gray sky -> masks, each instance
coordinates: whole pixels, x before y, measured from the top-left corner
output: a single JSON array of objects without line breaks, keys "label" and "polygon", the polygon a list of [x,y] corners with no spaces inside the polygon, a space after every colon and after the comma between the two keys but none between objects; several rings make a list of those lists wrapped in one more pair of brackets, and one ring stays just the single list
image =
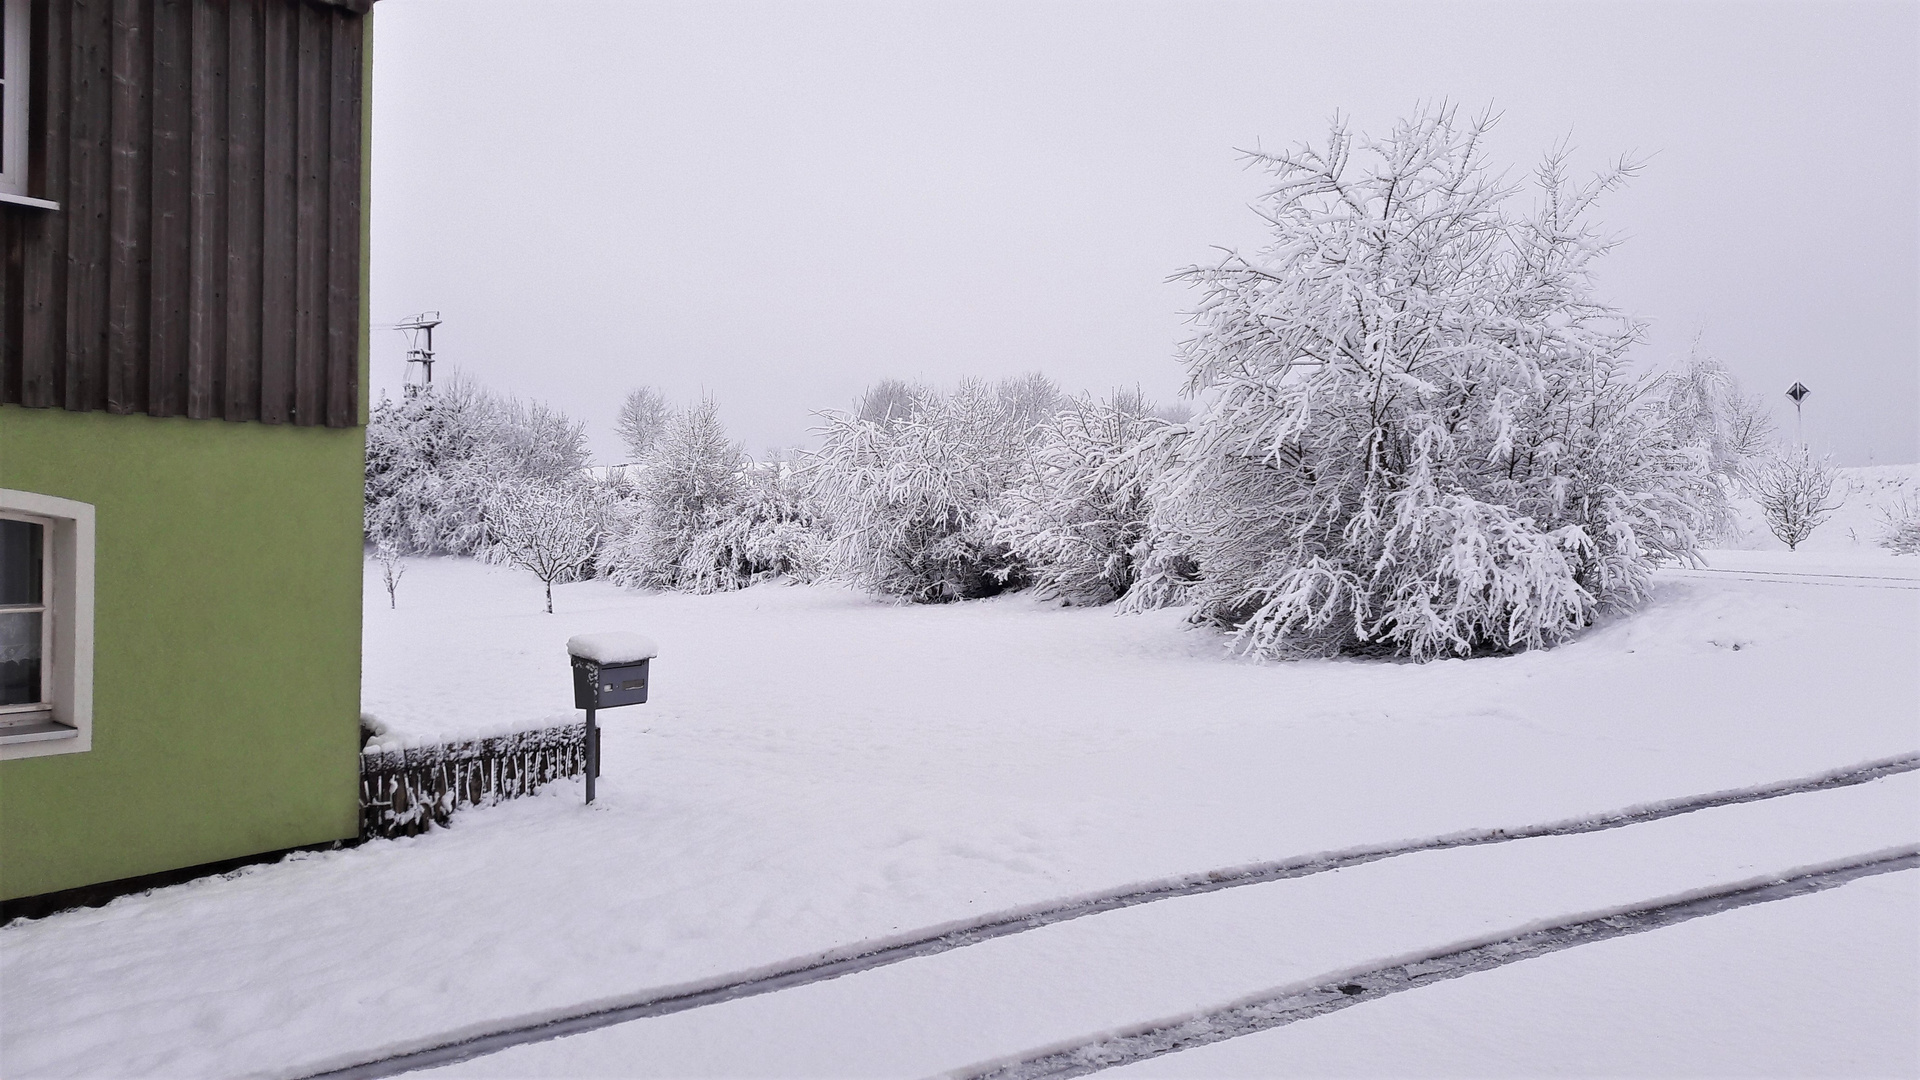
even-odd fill
[{"label": "gray sky", "polygon": [[[807,443],[812,410],[848,407],[865,384],[892,375],[942,383],[1042,369],[1072,391],[1138,384],[1160,401],[1176,397],[1183,371],[1172,356],[1194,295],[1165,277],[1228,246],[1257,247],[1263,235],[1248,207],[1262,178],[1239,168],[1235,149],[1322,139],[1334,110],[1377,133],[1428,99],[1501,110],[1492,156],[1523,171],[1564,136],[1586,170],[1624,152],[1648,157],[1645,173],[1600,206],[1597,218],[1631,239],[1600,263],[1603,296],[1655,325],[1644,358],[1679,359],[1695,335],[1792,421],[1784,388],[1805,381],[1808,440],[1846,465],[1920,460],[1920,61],[1920,4],[1340,3],[602,3],[513,0],[380,0],[375,30],[372,312],[376,327],[420,309],[440,308],[439,356],[498,389],[547,400],[588,421],[598,460],[622,459],[611,418],[629,386],[652,383],[680,401],[708,392],[749,452]],[[374,393],[399,386],[405,337],[374,330]]]}]

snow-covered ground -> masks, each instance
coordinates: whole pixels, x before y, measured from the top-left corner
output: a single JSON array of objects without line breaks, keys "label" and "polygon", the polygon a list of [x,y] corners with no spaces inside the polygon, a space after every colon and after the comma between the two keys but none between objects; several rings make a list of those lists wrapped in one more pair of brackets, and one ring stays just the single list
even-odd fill
[{"label": "snow-covered ground", "polygon": [[[395,611],[368,574],[364,705],[395,742],[571,720],[566,639],[578,633],[632,629],[659,642],[649,705],[603,713],[605,766],[595,806],[582,807],[579,783],[456,817],[452,829],[279,863],[0,930],[0,1075],[293,1075],[556,1013],[1129,882],[1477,827],[1517,826],[1810,773],[1920,749],[1920,561],[1862,549],[1712,553],[1708,570],[1665,573],[1649,608],[1551,651],[1479,661],[1241,663],[1170,611],[1130,617],[1013,597],[941,607],[897,607],[836,588],[770,585],[719,596],[644,595],[593,582],[558,587],[551,617],[531,576],[457,560],[410,560]],[[1221,1002],[1330,971],[1565,915],[1920,841],[1920,793],[1910,775],[1597,833],[1437,852],[1091,917],[835,981],[477,1059],[452,1070],[480,1074],[884,1074],[951,1069]],[[1903,872],[1464,977],[1277,1030],[1131,1067],[1162,1074],[1315,1071],[1394,1074],[1791,1071],[1817,1058],[1843,1074],[1917,1073],[1913,872]],[[1650,1017],[1679,987],[1725,998],[1693,1005],[1703,1036]]]}]

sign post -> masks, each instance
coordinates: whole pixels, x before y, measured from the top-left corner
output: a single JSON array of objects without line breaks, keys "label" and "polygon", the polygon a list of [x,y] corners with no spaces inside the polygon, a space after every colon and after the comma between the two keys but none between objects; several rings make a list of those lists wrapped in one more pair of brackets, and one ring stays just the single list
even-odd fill
[{"label": "sign post", "polygon": [[576,708],[584,709],[585,802],[592,804],[596,794],[596,781],[600,771],[600,740],[596,714],[599,709],[646,703],[651,659],[658,655],[653,640],[633,632],[607,632],[578,635],[567,641],[573,672]]},{"label": "sign post", "polygon": [[599,774],[599,733],[596,723],[596,709],[590,705],[585,711],[584,741],[585,803],[590,804],[594,801],[596,781]]}]

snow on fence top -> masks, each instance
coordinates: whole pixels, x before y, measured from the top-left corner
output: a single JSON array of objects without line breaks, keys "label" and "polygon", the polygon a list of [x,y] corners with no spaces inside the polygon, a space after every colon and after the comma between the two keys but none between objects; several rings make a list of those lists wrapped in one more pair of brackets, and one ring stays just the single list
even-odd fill
[{"label": "snow on fence top", "polygon": [[658,655],[658,649],[652,639],[634,632],[611,631],[577,635],[568,640],[567,647],[570,655],[602,664],[621,664],[638,662]]}]

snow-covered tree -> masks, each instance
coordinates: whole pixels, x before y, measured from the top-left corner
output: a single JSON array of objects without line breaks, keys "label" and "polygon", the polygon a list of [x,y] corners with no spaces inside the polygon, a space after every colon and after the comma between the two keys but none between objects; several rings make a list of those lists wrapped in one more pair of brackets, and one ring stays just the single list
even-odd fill
[{"label": "snow-covered tree", "polygon": [[689,559],[697,538],[727,522],[746,492],[745,459],[738,445],[728,439],[714,402],[707,398],[671,415],[634,481],[635,507],[612,560],[611,577],[623,584],[654,588],[694,588],[711,577]]},{"label": "snow-covered tree", "polygon": [[479,510],[485,491],[487,469],[482,466],[493,418],[493,403],[477,385],[458,377],[446,379],[399,402],[385,399],[372,412],[367,430],[365,532],[372,542],[391,541],[403,551],[473,552],[482,540]]},{"label": "snow-covered tree", "polygon": [[1037,443],[1040,430],[1051,420],[1066,399],[1056,384],[1038,371],[1002,380],[994,386],[994,396],[1006,418],[1006,422],[1016,431],[1024,430],[1036,432],[1036,437],[1027,439],[1028,443]]},{"label": "snow-covered tree", "polygon": [[1027,563],[1036,592],[1074,604],[1095,605],[1111,602],[1127,592],[1136,582],[1139,561],[1148,552],[1149,470],[1146,456],[1133,452],[1166,424],[1138,389],[1120,390],[1101,403],[1085,395],[1067,400],[1044,425],[1032,475],[1007,493],[998,527],[1016,557]]},{"label": "snow-covered tree", "polygon": [[1645,595],[1656,560],[1691,556],[1703,518],[1707,462],[1668,430],[1653,383],[1628,376],[1624,358],[1640,327],[1593,296],[1588,267],[1611,244],[1584,220],[1592,203],[1633,171],[1625,163],[1581,186],[1568,182],[1563,153],[1545,158],[1530,213],[1513,209],[1517,189],[1489,167],[1482,150],[1490,119],[1461,125],[1450,108],[1419,113],[1381,140],[1357,139],[1336,121],[1325,146],[1248,155],[1274,178],[1257,209],[1273,233],[1266,248],[1181,275],[1204,292],[1196,335],[1183,346],[1189,396],[1205,403],[1154,490],[1156,520],[1198,570],[1195,617],[1235,629],[1239,649],[1266,657],[1380,650],[1421,659],[1537,647],[1562,640],[1606,610],[1631,608]]},{"label": "snow-covered tree", "polygon": [[1682,368],[1664,377],[1664,402],[1675,437],[1689,445],[1701,445],[1710,451],[1710,465],[1715,474],[1737,479],[1770,449],[1775,426],[1759,396],[1744,394],[1737,380],[1719,359],[1702,351],[1696,343]]},{"label": "snow-covered tree", "polygon": [[608,506],[603,493],[575,478],[561,483],[512,479],[495,485],[489,490],[484,509],[488,542],[483,554],[487,559],[527,570],[545,585],[546,612],[552,614],[552,584],[578,580],[589,576],[606,534]]},{"label": "snow-covered tree", "polygon": [[541,402],[508,398],[494,399],[492,423],[488,426],[484,464],[496,478],[537,482],[562,482],[576,477],[589,460],[585,423]]},{"label": "snow-covered tree", "polygon": [[1710,472],[1715,480],[1705,507],[1709,514],[1711,534],[1722,540],[1736,539],[1739,529],[1731,508],[1731,498],[1748,487],[1755,469],[1771,449],[1775,426],[1760,396],[1744,394],[1737,380],[1718,359],[1702,351],[1697,343],[1684,367],[1663,377],[1663,405],[1667,414],[1667,426],[1679,443],[1705,451]]},{"label": "snow-covered tree", "polygon": [[888,378],[872,385],[863,394],[853,413],[859,420],[884,424],[897,417],[904,417],[913,411],[915,402],[931,392],[927,388],[905,380]]},{"label": "snow-covered tree", "polygon": [[1805,446],[1770,459],[1752,480],[1752,489],[1770,531],[1793,551],[1840,506],[1842,500],[1833,497],[1835,474],[1828,461],[1813,458]]},{"label": "snow-covered tree", "polygon": [[367,432],[365,533],[373,543],[388,539],[403,552],[477,553],[487,544],[481,511],[492,486],[513,481],[556,482],[571,478],[586,462],[585,425],[541,404],[500,399],[469,380],[455,376],[426,387],[402,401],[383,400],[372,413]]},{"label": "snow-covered tree", "polygon": [[986,596],[1024,583],[1024,568],[995,530],[995,503],[1006,490],[1031,473],[1043,423],[1060,396],[1051,382],[1038,375],[992,384],[969,380],[949,394],[907,385],[869,393],[856,413],[824,413],[823,446],[809,465],[809,475],[833,530],[833,572],[881,593],[926,603]]},{"label": "snow-covered tree", "polygon": [[627,450],[630,462],[642,462],[649,456],[666,425],[671,412],[662,394],[654,388],[643,386],[630,391],[623,402],[616,421],[616,430]]}]

